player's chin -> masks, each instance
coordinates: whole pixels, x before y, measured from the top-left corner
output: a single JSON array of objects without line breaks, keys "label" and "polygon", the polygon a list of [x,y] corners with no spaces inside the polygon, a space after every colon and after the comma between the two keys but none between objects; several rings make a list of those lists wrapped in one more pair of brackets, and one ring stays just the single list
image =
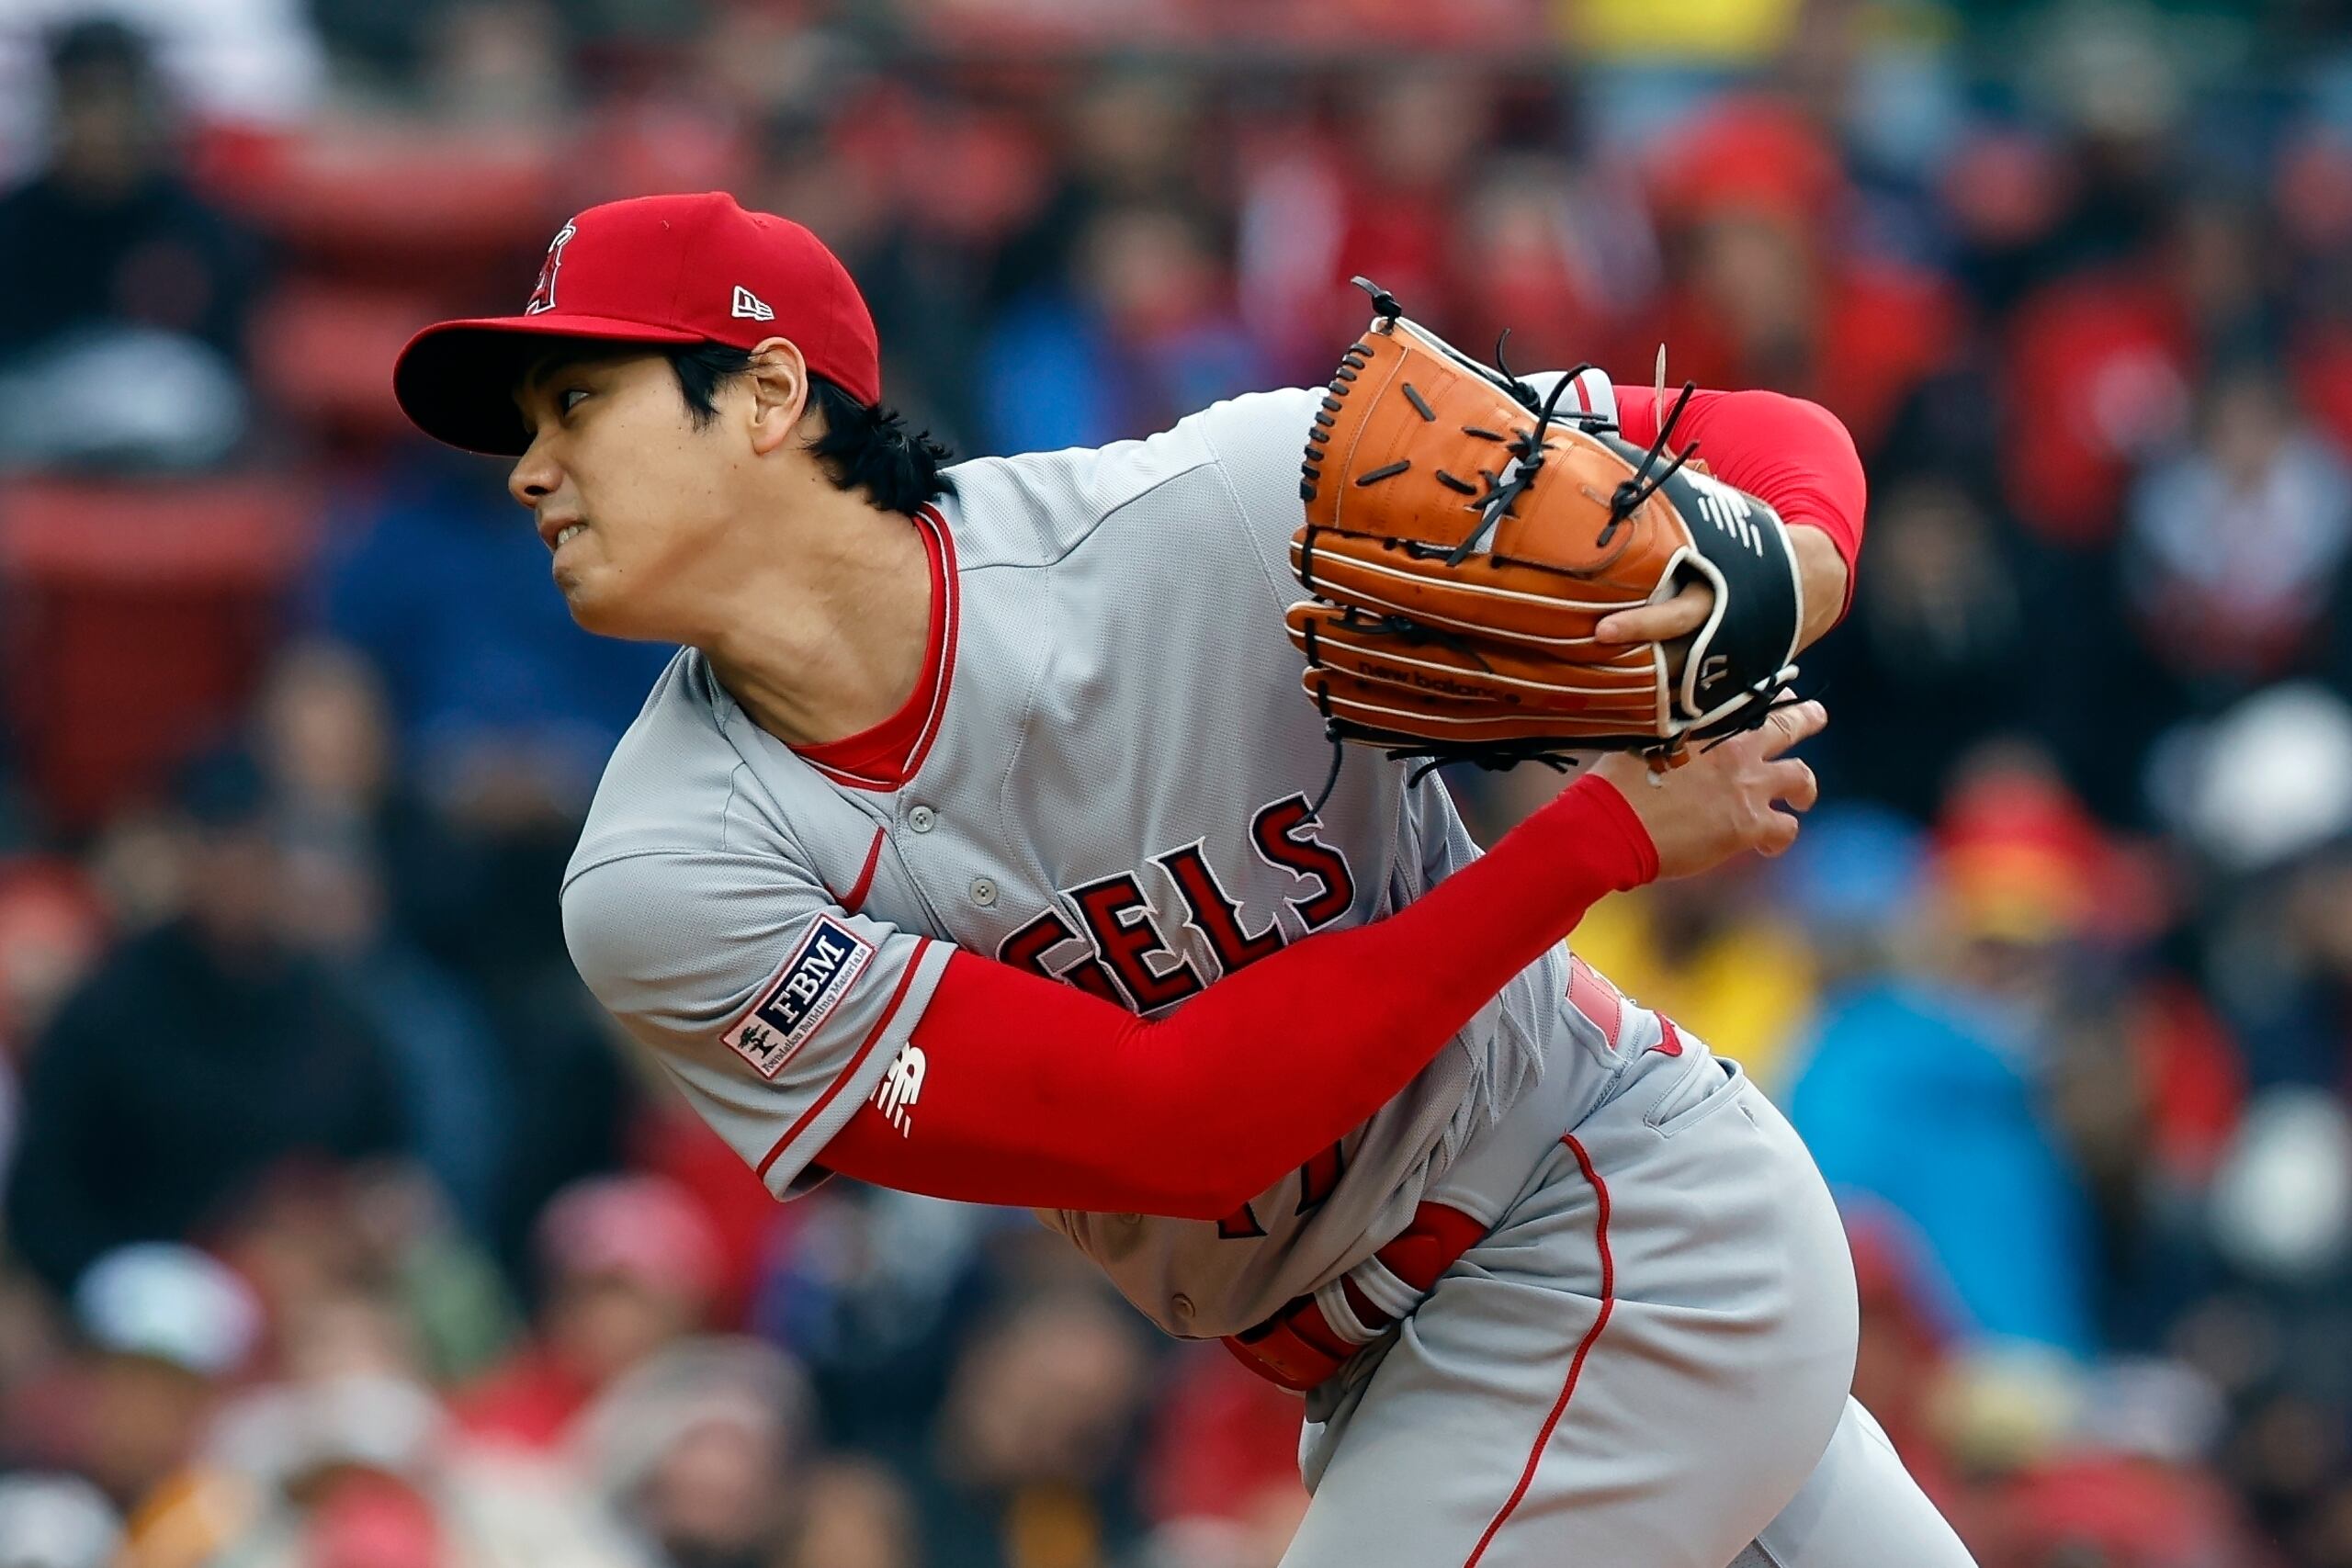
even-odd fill
[{"label": "player's chin", "polygon": [[576,624],[591,633],[607,636],[625,636],[626,608],[601,579],[607,574],[577,568],[559,567],[552,576]]}]

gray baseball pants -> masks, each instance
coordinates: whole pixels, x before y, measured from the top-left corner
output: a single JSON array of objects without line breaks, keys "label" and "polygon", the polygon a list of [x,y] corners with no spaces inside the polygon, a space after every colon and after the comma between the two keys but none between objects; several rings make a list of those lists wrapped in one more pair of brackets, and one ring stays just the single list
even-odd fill
[{"label": "gray baseball pants", "polygon": [[[1314,1497],[1283,1568],[1973,1568],[1970,1554],[1912,1480],[1876,1425],[1849,1393],[1858,1335],[1853,1266],[1830,1195],[1794,1130],[1739,1070],[1686,1034],[1680,1056],[1652,1050],[1626,1064],[1611,1099],[1551,1141],[1536,1161],[1466,1158],[1428,1195],[1496,1223],[1408,1317],[1310,1395],[1301,1468]],[[1524,1130],[1545,1112],[1542,1085],[1498,1123]]]}]

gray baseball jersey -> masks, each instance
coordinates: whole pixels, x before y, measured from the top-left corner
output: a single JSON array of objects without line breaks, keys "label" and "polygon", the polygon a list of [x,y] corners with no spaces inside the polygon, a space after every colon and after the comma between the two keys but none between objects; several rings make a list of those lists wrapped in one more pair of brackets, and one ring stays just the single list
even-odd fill
[{"label": "gray baseball jersey", "polygon": [[[1319,394],[1292,389],[1223,402],[1145,442],[961,465],[955,494],[918,518],[944,559],[944,673],[900,786],[818,765],[756,728],[691,649],[673,660],[611,761],[563,887],[566,932],[588,984],[779,1197],[806,1186],[826,1144],[866,1101],[919,1139],[929,1065],[910,1038],[953,947],[1000,959],[1155,1013],[1305,933],[1382,918],[1477,854],[1441,785],[1358,750],[1320,814],[1309,811],[1330,756],[1283,628],[1302,442]],[[1312,1288],[1341,1338],[1374,1347],[1312,1393],[1302,1460],[1315,1498],[1285,1568],[1391,1561],[1525,1565],[1578,1562],[1783,1568],[1966,1568],[1967,1555],[1844,1391],[1853,1351],[1853,1285],[1833,1208],[1794,1134],[1744,1081],[1555,950],[1521,973],[1387,1105],[1330,1149],[1220,1222],[1069,1213],[1045,1213],[1163,1329],[1197,1337],[1242,1331]],[[1476,1217],[1489,1234],[1420,1299],[1372,1256],[1427,1198]],[[1355,1319],[1342,1278],[1402,1320],[1384,1336]],[[1606,410],[1611,389],[1596,375],[1580,389]]]},{"label": "gray baseball jersey", "polygon": [[[1224,401],[1143,442],[962,464],[955,492],[918,519],[946,545],[946,672],[910,781],[892,790],[816,766],[754,726],[691,649],[673,662],[610,762],[566,880],[562,913],[584,979],[777,1194],[789,1195],[829,1140],[868,1098],[919,1138],[925,1063],[909,1038],[953,945],[1079,984],[1146,1014],[1173,1006],[1239,964],[1312,931],[1378,919],[1478,853],[1442,786],[1364,750],[1351,753],[1329,802],[1310,813],[1332,758],[1283,629],[1283,612],[1301,596],[1284,558],[1300,516],[1299,453],[1319,394],[1295,389]],[[1221,1223],[1073,1213],[1046,1213],[1163,1329],[1197,1337],[1237,1332],[1353,1265],[1403,1228],[1428,1182],[1542,1072],[1572,1074],[1571,1099],[1597,1100],[1611,1063],[1598,1032],[1562,1005],[1568,964],[1556,950],[1516,978],[1390,1103],[1331,1150]],[[1589,373],[1580,391],[1610,407],[1607,378]]]}]

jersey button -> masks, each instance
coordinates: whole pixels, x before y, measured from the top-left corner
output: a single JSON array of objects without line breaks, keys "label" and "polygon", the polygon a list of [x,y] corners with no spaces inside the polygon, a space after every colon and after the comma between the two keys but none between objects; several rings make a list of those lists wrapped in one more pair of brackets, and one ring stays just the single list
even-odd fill
[{"label": "jersey button", "polygon": [[910,828],[917,833],[928,833],[934,828],[936,818],[933,809],[925,805],[918,805],[911,807],[907,814],[907,821]]},{"label": "jersey button", "polygon": [[998,887],[989,877],[979,877],[971,884],[970,894],[975,903],[983,908],[992,907],[998,898]]}]

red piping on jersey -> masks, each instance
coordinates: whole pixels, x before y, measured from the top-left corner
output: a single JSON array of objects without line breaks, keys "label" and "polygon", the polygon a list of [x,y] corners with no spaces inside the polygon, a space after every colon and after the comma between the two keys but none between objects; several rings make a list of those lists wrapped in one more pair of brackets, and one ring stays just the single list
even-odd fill
[{"label": "red piping on jersey", "polygon": [[925,936],[918,942],[879,1019],[844,1066],[839,1070],[813,1104],[797,1119],[755,1166],[755,1173],[763,1181],[783,1151],[820,1117],[854,1077],[895,1017],[933,940]]},{"label": "red piping on jersey", "polygon": [[942,725],[953,673],[960,613],[960,595],[953,535],[935,507],[926,504],[913,517],[925,547],[932,596],[923,671],[905,704],[890,716],[852,736],[818,745],[795,748],[796,753],[831,781],[853,788],[878,792],[896,791],[919,772]]},{"label": "red piping on jersey", "polygon": [[858,876],[846,895],[834,895],[836,902],[844,914],[856,914],[871,887],[887,835],[887,829],[877,827]]},{"label": "red piping on jersey", "polygon": [[1601,1298],[1598,1315],[1575,1351],[1563,1388],[1535,1439],[1516,1487],[1489,1524],[1464,1563],[1464,1568],[1476,1568],[1490,1543],[1528,1492],[1543,1454],[1568,1404],[1588,1356],[1612,1314],[1614,1303],[1614,1271],[1608,1236],[1611,1206],[1608,1190],[1580,1143],[1572,1134],[1560,1140],[1571,1150],[1597,1198],[1596,1241],[1601,1274]]}]

